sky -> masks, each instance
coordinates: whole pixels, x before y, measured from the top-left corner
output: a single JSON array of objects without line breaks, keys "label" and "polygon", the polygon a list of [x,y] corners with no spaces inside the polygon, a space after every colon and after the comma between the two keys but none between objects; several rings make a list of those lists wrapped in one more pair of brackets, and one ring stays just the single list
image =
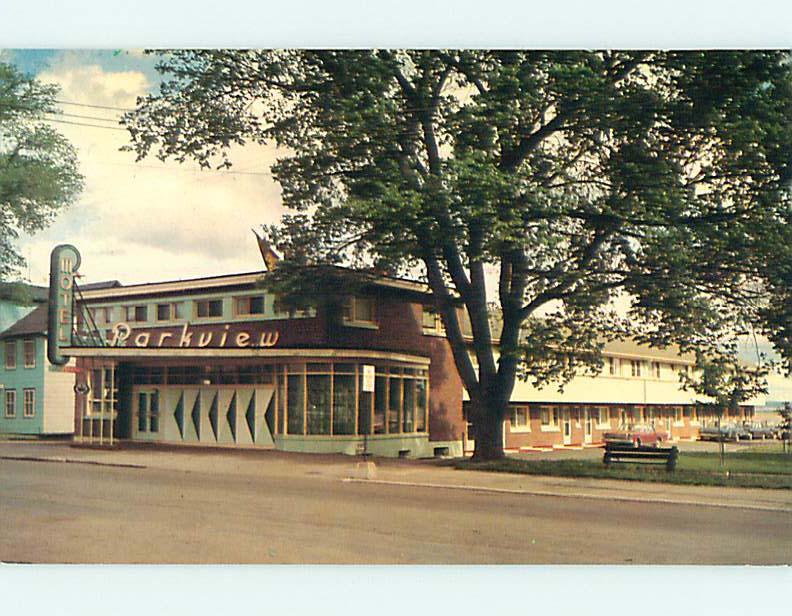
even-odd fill
[{"label": "sky", "polygon": [[56,84],[61,88],[57,100],[64,115],[53,125],[76,147],[86,187],[76,204],[62,211],[49,228],[32,236],[22,236],[17,245],[29,264],[22,275],[34,284],[48,285],[49,254],[54,245],[65,242],[74,244],[82,254],[82,283],[116,279],[127,284],[262,270],[262,262],[251,228],[278,222],[283,211],[279,188],[268,171],[276,156],[275,149],[253,145],[234,151],[232,172],[202,171],[192,164],[162,163],[153,157],[136,163],[134,153],[119,150],[129,143],[128,133],[116,123],[125,109],[133,109],[137,97],[157,90],[159,83],[155,57],[131,50],[0,50],[0,59],[14,64],[43,82]]}]

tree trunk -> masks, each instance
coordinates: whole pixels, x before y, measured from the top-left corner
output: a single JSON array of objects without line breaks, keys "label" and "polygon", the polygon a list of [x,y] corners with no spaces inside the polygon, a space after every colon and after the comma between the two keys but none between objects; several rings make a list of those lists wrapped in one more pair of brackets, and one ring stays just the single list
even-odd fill
[{"label": "tree trunk", "polygon": [[503,421],[507,404],[497,402],[489,398],[484,400],[471,400],[471,411],[470,416],[473,420],[475,441],[473,460],[480,461],[498,460],[504,458],[503,427]]}]

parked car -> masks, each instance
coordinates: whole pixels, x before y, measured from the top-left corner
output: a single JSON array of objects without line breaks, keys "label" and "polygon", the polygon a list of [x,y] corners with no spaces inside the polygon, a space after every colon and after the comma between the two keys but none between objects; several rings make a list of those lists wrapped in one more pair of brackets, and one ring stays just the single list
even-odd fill
[{"label": "parked car", "polygon": [[751,440],[753,437],[752,433],[742,425],[732,424],[724,424],[720,426],[710,426],[702,427],[699,432],[699,440],[706,441],[721,441],[721,435],[724,441],[730,441]]},{"label": "parked car", "polygon": [[618,430],[604,433],[604,439],[605,443],[634,446],[632,447],[649,446],[658,446],[664,441],[668,440],[668,434],[665,430],[655,428],[655,426],[646,424],[635,424],[633,425],[621,425]]},{"label": "parked car", "polygon": [[754,422],[755,423],[746,422],[744,425],[744,429],[749,433],[753,439],[759,439],[763,440],[768,439],[773,439],[777,437],[777,427]]}]

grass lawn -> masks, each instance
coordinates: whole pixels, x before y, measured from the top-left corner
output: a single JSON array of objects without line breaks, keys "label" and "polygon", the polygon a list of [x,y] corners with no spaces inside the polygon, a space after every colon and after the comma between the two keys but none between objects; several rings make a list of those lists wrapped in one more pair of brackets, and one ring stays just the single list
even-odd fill
[{"label": "grass lawn", "polygon": [[454,460],[453,465],[459,469],[570,477],[600,478],[672,483],[678,484],[787,489],[792,489],[792,455],[778,452],[752,451],[726,454],[725,463],[721,468],[718,452],[683,452],[679,454],[676,471],[667,473],[663,465],[629,464],[615,464],[609,469],[603,465],[601,456],[595,459],[585,460],[532,460],[512,458],[491,462],[476,462],[469,460]]}]

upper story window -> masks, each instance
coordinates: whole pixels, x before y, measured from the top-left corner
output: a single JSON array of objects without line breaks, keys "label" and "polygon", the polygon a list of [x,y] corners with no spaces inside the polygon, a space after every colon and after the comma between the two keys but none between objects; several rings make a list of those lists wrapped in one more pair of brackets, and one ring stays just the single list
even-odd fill
[{"label": "upper story window", "polygon": [[236,297],[234,301],[234,308],[235,314],[239,316],[262,315],[265,313],[265,295],[257,295],[255,296]]},{"label": "upper story window", "polygon": [[661,364],[658,362],[652,362],[651,365],[651,373],[652,377],[656,379],[660,379],[661,377]]},{"label": "upper story window", "polygon": [[90,309],[91,316],[95,324],[99,325],[113,322],[113,307],[96,307]]},{"label": "upper story window", "polygon": [[168,303],[157,304],[156,311],[157,309],[157,321],[166,321],[184,319],[184,306],[183,302],[172,302]]},{"label": "upper story window", "polygon": [[615,376],[620,374],[620,369],[619,360],[614,357],[607,357],[607,365],[608,375]]},{"label": "upper story window", "polygon": [[428,334],[442,334],[443,332],[442,321],[439,315],[432,306],[428,306],[424,305],[422,308],[422,325],[423,333]]},{"label": "upper story window", "polygon": [[376,325],[376,304],[374,298],[349,297],[344,305],[343,317],[345,323],[352,324],[363,324]]},{"label": "upper story window", "polygon": [[223,316],[223,303],[222,299],[218,299],[214,300],[200,300],[195,302],[195,316],[198,318],[206,318],[219,317]]},{"label": "upper story window", "polygon": [[634,377],[641,377],[641,366],[642,362],[639,360],[631,360],[631,375]]},{"label": "upper story window", "polygon": [[27,368],[36,368],[36,343],[35,339],[25,339],[23,343],[24,367]]},{"label": "upper story window", "polygon": [[10,340],[5,342],[5,369],[10,370],[16,369],[16,341]]},{"label": "upper story window", "polygon": [[137,306],[126,306],[126,320],[129,322],[143,322],[148,321],[148,306],[144,305]]}]

